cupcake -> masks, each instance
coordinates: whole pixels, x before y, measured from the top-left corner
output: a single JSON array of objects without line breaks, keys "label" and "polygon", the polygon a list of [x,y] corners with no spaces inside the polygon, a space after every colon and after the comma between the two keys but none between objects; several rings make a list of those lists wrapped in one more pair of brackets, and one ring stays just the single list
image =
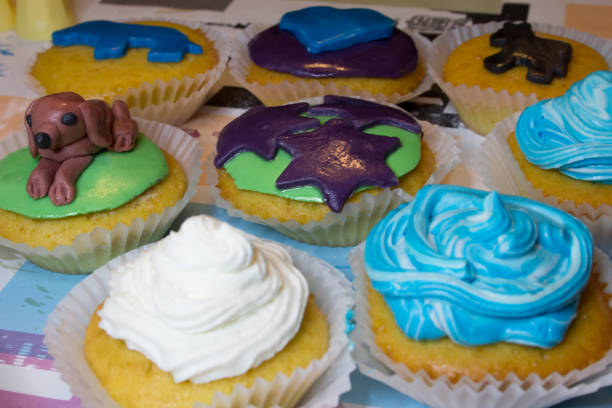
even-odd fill
[{"label": "cupcake", "polygon": [[485,136],[498,122],[508,115],[540,100],[561,95],[574,83],[594,71],[609,69],[612,65],[612,45],[606,40],[573,30],[541,24],[517,23],[506,22],[481,24],[457,29],[440,36],[434,41],[431,61],[428,67],[430,75],[449,97],[464,123],[471,129]]},{"label": "cupcake", "polygon": [[[391,212],[372,231],[365,242],[354,250],[349,258],[354,273],[357,298],[355,340],[359,350],[356,356],[362,371],[429,405],[440,406],[490,406],[546,406],[596,389],[607,383],[612,375],[607,368],[612,359],[612,314],[608,284],[612,278],[612,266],[603,253],[594,250],[589,232],[581,222],[563,211],[533,200],[463,187],[438,185],[424,187],[412,201]],[[572,386],[587,377],[590,387]],[[377,363],[368,362],[367,355],[373,356]]]},{"label": "cupcake", "polygon": [[68,92],[46,96],[33,101],[26,111],[24,124],[27,131],[0,139],[0,194],[3,198],[0,203],[0,244],[21,253],[31,261],[49,270],[66,273],[88,273],[116,256],[138,246],[161,238],[175,218],[193,195],[201,171],[199,165],[201,150],[196,141],[178,129],[157,123],[131,118],[124,101],[115,101],[111,109],[101,100],[85,100],[77,94]]},{"label": "cupcake", "polygon": [[595,243],[611,255],[610,236],[612,228],[612,71],[600,71],[591,74],[575,84],[562,96],[539,102],[506,119],[498,125],[483,144],[484,153],[480,157],[480,164],[486,185],[506,193],[522,195],[556,205],[584,220],[592,231]]},{"label": "cupcake", "polygon": [[[85,405],[103,405],[112,399],[121,406],[157,406],[190,407],[197,402],[214,406],[294,406],[315,382],[324,380],[316,395],[307,396],[305,400],[313,406],[337,406],[339,396],[348,387],[348,375],[354,366],[348,357],[346,336],[344,332],[346,309],[351,306],[349,284],[341,273],[314,257],[250,235],[208,216],[196,216],[185,221],[179,231],[150,246],[123,256],[97,271],[73,290],[50,317],[45,332],[45,341],[64,379]],[[75,329],[80,334],[67,343],[63,337]],[[89,293],[85,302],[73,303],[83,293]]]},{"label": "cupcake", "polygon": [[368,98],[394,103],[404,101],[428,90],[432,82],[425,74],[425,63],[430,51],[429,41],[414,33],[408,34],[394,27],[393,20],[373,10],[365,9],[340,9],[324,6],[315,6],[286,13],[278,24],[271,27],[249,26],[238,39],[230,63],[231,73],[238,82],[254,94],[266,105],[278,105],[291,101],[330,94]]},{"label": "cupcake", "polygon": [[424,123],[420,124],[402,109],[369,101],[346,97],[329,95],[312,103],[302,102],[276,107],[255,107],[228,124],[219,134],[213,168],[207,168],[211,185],[217,186],[217,205],[248,220],[268,225],[297,240],[322,245],[340,246],[353,245],[364,239],[368,231],[385,213],[413,195],[426,183],[438,182],[458,163],[458,154],[452,138],[443,134],[437,127]]},{"label": "cupcake", "polygon": [[229,52],[218,34],[201,24],[164,21],[137,21],[126,23],[107,21],[88,21],[53,33],[51,46],[38,53],[29,70],[32,86],[41,94],[74,91],[86,98],[104,99],[108,104],[117,99],[126,101],[134,116],[174,124],[182,124],[202,105],[225,68]]}]

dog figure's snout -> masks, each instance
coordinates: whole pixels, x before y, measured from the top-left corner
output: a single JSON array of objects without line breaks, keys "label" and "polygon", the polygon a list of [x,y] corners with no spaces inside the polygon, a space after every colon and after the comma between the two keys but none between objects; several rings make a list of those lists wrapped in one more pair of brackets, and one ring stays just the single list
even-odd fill
[{"label": "dog figure's snout", "polygon": [[51,145],[51,138],[49,134],[44,132],[39,132],[34,136],[34,140],[37,147],[41,149],[47,149],[52,146]]}]

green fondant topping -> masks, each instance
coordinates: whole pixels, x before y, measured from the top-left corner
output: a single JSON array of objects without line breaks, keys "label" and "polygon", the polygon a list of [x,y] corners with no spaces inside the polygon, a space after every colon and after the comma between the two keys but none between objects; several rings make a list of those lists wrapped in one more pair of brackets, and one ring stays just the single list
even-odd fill
[{"label": "green fondant topping", "polygon": [[[275,184],[277,179],[291,161],[291,157],[284,149],[280,148],[275,158],[268,161],[251,152],[241,152],[225,163],[224,169],[231,175],[239,189],[271,194],[299,201],[324,203],[323,196],[318,188],[311,186],[307,186],[284,190],[278,189]],[[419,135],[397,127],[386,125],[379,125],[365,129],[364,133],[393,137],[397,137],[401,140],[402,146],[387,157],[386,163],[398,178],[406,174],[415,168],[420,161],[421,151],[421,139]],[[333,117],[315,116],[323,124]],[[369,188],[363,186],[359,191]]]},{"label": "green fondant topping", "polygon": [[154,143],[140,133],[133,151],[119,153],[106,150],[95,155],[92,162],[79,177],[76,183],[76,196],[73,202],[67,205],[55,206],[47,196],[36,200],[27,195],[26,186],[29,175],[38,163],[38,159],[33,159],[26,147],[11,153],[0,161],[0,208],[32,218],[41,219],[53,219],[114,209],[130,201],[167,176],[169,172],[162,150]]}]

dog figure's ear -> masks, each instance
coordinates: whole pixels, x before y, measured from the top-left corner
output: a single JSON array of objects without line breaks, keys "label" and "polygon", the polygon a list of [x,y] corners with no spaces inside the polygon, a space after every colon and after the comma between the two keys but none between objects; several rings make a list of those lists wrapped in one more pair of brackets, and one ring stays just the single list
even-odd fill
[{"label": "dog figure's ear", "polygon": [[112,129],[111,128],[113,118],[112,113],[105,102],[101,100],[86,100],[78,105],[84,120],[85,128],[87,135],[93,144],[103,147],[108,147],[112,145],[113,141]]},{"label": "dog figure's ear", "polygon": [[29,104],[26,110],[24,117],[24,123],[28,137],[28,145],[31,156],[34,158],[38,155],[38,148],[35,143],[32,128],[31,109],[32,111],[33,106],[36,102],[36,99]]}]

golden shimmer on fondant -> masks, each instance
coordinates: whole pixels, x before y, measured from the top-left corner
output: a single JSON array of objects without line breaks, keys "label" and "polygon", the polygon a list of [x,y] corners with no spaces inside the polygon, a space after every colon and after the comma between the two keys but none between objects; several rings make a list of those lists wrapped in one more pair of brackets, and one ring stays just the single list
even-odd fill
[{"label": "golden shimmer on fondant", "polygon": [[489,45],[489,34],[473,38],[461,44],[451,52],[445,63],[443,73],[443,80],[457,86],[464,84],[468,87],[478,86],[483,90],[490,87],[495,91],[507,90],[510,94],[520,92],[526,95],[535,93],[539,99],[551,98],[561,95],[575,82],[580,80],[593,71],[609,69],[608,65],[603,57],[595,50],[579,42],[567,38],[536,32],[536,36],[567,42],[572,46],[572,57],[568,65],[567,76],[563,78],[555,78],[550,85],[534,83],[526,80],[527,67],[518,66],[503,73],[493,73],[484,68],[483,59],[499,52],[499,48]]},{"label": "golden shimmer on fondant", "polygon": [[[137,88],[144,83],[153,83],[158,80],[166,82],[174,78],[192,77],[213,68],[217,64],[219,57],[211,41],[201,32],[175,23],[156,21],[141,21],[134,24],[157,25],[177,29],[186,35],[190,41],[201,46],[204,52],[200,55],[186,54],[181,62],[173,63],[154,63],[147,60],[148,49],[142,48],[130,49],[121,59],[95,60],[93,55],[94,49],[88,46],[52,47],[38,55],[31,71],[31,75],[38,80],[47,93],[74,91],[86,98],[100,98],[110,103],[116,95],[124,95],[129,88]],[[170,95],[157,95],[158,100],[153,103],[159,103],[170,98]],[[139,101],[127,101],[130,106]]]},{"label": "golden shimmer on fondant", "polygon": [[0,236],[16,243],[24,243],[32,247],[43,247],[49,250],[61,245],[70,246],[77,235],[83,233],[88,233],[98,227],[111,230],[119,223],[129,225],[137,218],[145,220],[152,214],[160,214],[167,208],[174,205],[185,193],[187,186],[187,179],[184,171],[180,163],[170,155],[164,152],[164,156],[168,164],[169,174],[165,179],[156,184],[134,199],[116,209],[57,219],[51,219],[45,220],[29,218],[9,211],[0,210]]},{"label": "golden shimmer on fondant", "polygon": [[92,370],[108,393],[123,407],[161,407],[168,408],[191,407],[196,400],[206,404],[211,402],[215,392],[231,394],[235,385],[240,384],[249,388],[258,377],[271,382],[280,372],[289,377],[298,367],[306,367],[314,360],[322,357],[328,349],[329,331],[325,317],[316,304],[312,294],[308,301],[300,329],[286,347],[269,360],[241,375],[201,384],[195,384],[189,381],[175,383],[170,373],[164,372],[142,354],[127,348],[125,342],[111,337],[98,327],[100,319],[96,310],[93,314],[85,335],[85,355]]},{"label": "golden shimmer on fondant", "polygon": [[502,380],[511,373],[516,374],[518,378],[523,379],[534,373],[544,378],[553,373],[566,374],[572,370],[584,368],[602,358],[610,348],[612,340],[612,311],[609,307],[610,295],[606,294],[597,274],[593,274],[581,296],[577,316],[570,326],[562,343],[550,349],[544,350],[540,348],[507,343],[499,343],[482,346],[467,347],[456,344],[447,338],[437,340],[417,341],[408,338],[397,325],[393,314],[380,293],[373,289],[368,281],[368,302],[370,306],[369,313],[376,344],[394,362],[404,364],[409,370],[416,372],[422,369],[433,379],[444,375],[455,384],[462,376],[468,376],[474,381],[479,381],[489,374],[498,380]]},{"label": "golden shimmer on fondant", "polygon": [[520,148],[517,142],[514,131],[507,139],[507,141],[513,155],[528,181],[537,189],[541,191],[546,196],[553,196],[562,201],[572,200],[576,205],[587,204],[595,208],[605,204],[612,205],[612,184],[608,184],[575,179],[565,175],[558,170],[550,169],[543,169],[529,162]]}]

